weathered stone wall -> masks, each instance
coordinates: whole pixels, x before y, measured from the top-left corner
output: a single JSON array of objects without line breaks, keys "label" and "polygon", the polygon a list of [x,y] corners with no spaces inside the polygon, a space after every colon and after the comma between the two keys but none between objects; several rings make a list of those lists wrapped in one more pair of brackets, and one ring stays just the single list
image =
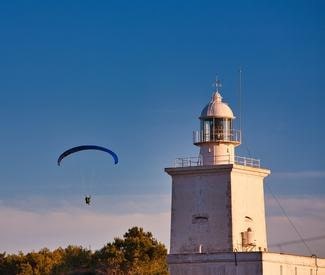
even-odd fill
[{"label": "weathered stone wall", "polygon": [[[269,174],[269,170],[261,169],[238,165],[235,165],[231,173],[231,194],[232,216],[232,228],[233,248],[239,251],[267,251],[267,239],[266,230],[265,213],[264,192],[263,183],[264,177]],[[254,246],[242,247],[242,241],[241,232],[247,231],[249,227],[252,231],[252,235]]]},{"label": "weathered stone wall", "polygon": [[312,257],[290,255],[274,253],[250,252],[228,252],[230,253],[187,254],[169,255],[168,259],[170,274],[173,275],[325,275],[325,259],[316,259]]},{"label": "weathered stone wall", "polygon": [[231,251],[232,247],[231,213],[230,188],[230,169],[232,166],[227,165],[222,169],[202,169],[202,167],[193,167],[189,169],[184,168],[169,170],[173,177],[172,189],[171,238],[170,250],[172,254],[183,253],[194,253],[199,251],[201,245],[202,252]]}]

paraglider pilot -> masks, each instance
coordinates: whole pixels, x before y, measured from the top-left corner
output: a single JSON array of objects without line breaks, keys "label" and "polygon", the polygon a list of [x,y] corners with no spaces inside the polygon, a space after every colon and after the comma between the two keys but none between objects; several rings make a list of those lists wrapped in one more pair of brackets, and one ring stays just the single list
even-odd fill
[{"label": "paraglider pilot", "polygon": [[[97,150],[105,152],[109,154],[113,157],[115,165],[116,164],[118,163],[118,156],[112,151],[104,147],[95,145],[81,145],[69,149],[63,152],[59,157],[57,161],[58,166],[60,166],[62,160],[66,157],[77,152],[87,150]],[[91,197],[92,196],[85,196],[85,203],[89,205],[90,205]]]},{"label": "paraglider pilot", "polygon": [[92,196],[85,196],[85,203],[89,205],[90,205],[91,197]]}]

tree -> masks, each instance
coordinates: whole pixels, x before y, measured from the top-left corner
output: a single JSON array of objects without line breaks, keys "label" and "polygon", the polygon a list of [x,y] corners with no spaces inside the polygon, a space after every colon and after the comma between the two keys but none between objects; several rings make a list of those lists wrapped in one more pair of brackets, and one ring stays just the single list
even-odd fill
[{"label": "tree", "polygon": [[137,274],[141,275],[148,274],[168,274],[166,260],[167,251],[164,245],[153,238],[152,233],[148,232],[144,232],[142,228],[134,227],[124,234],[123,239],[119,238],[115,238],[113,242],[106,245],[100,250],[94,254],[96,258],[101,270],[105,269],[110,274]]},{"label": "tree", "polygon": [[30,252],[25,255],[20,251],[17,255],[13,254],[0,253],[0,274],[13,275],[56,275],[61,274],[78,275],[82,274],[86,275],[97,274],[120,275],[163,275],[168,274],[167,269],[166,258],[167,252],[165,246],[154,238],[150,232],[144,232],[142,228],[134,227],[127,231],[122,238],[115,238],[113,242],[107,244],[102,248],[94,253],[87,249],[80,246],[69,246],[65,249],[61,248],[51,251],[45,248],[37,252]]},{"label": "tree", "polygon": [[54,266],[52,270],[54,274],[82,274],[89,271],[91,262],[92,262],[92,252],[88,249],[86,249],[80,246],[73,246],[71,245],[69,246],[63,250],[59,251],[61,255],[61,260],[58,264]]}]

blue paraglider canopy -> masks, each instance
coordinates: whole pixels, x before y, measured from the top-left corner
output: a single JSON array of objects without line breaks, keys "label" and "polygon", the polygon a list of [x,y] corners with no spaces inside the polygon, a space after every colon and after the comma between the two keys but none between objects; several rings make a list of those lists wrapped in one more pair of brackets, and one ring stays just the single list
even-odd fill
[{"label": "blue paraglider canopy", "polygon": [[113,157],[115,165],[116,164],[118,163],[118,156],[112,151],[104,147],[95,145],[80,145],[82,146],[77,146],[69,149],[62,153],[59,157],[57,161],[58,166],[60,166],[61,162],[63,159],[71,154],[81,151],[88,150],[97,150],[105,152],[109,154]]}]

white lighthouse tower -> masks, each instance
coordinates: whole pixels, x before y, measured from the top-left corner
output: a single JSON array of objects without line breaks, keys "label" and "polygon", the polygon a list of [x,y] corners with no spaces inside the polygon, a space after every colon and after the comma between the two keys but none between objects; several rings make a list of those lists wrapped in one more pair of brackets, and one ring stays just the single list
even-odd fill
[{"label": "white lighthouse tower", "polygon": [[[283,273],[286,268],[290,269],[295,262],[296,258],[283,258],[280,254],[268,253],[265,217],[263,181],[270,174],[269,170],[260,167],[260,161],[255,159],[236,156],[235,149],[241,142],[241,132],[233,128],[233,121],[235,117],[230,107],[224,102],[220,92],[220,82],[217,82],[216,89],[211,100],[203,109],[200,116],[200,130],[195,132],[193,136],[193,143],[201,149],[198,157],[177,158],[174,167],[164,169],[172,178],[171,234],[170,239],[170,253],[168,257],[169,270],[172,275],[185,274],[215,274],[226,275],[234,274],[238,275],[245,274],[252,275],[259,274],[280,275],[296,273]],[[314,262],[309,259],[303,263],[305,273],[298,274],[313,274],[310,267]]]},{"label": "white lighthouse tower", "polygon": [[222,101],[222,97],[219,90],[221,86],[220,81],[216,81],[216,90],[213,95],[211,100],[202,111],[200,118],[201,124],[200,131],[194,132],[194,144],[200,146],[200,155],[204,165],[230,164],[235,162],[235,147],[240,145],[241,136],[239,130],[233,130],[233,119],[235,118],[232,111],[228,105]]}]

